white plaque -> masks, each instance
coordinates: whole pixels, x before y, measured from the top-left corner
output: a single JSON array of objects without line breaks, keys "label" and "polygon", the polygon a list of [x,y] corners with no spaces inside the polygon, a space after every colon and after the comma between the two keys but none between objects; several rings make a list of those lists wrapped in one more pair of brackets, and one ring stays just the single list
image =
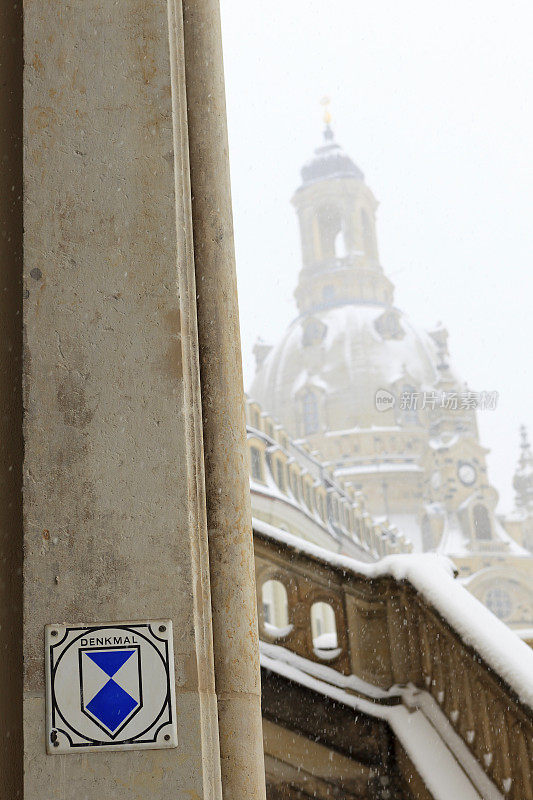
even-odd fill
[{"label": "white plaque", "polygon": [[45,638],[47,753],[55,753],[177,747],[172,626],[171,620],[46,626]]}]

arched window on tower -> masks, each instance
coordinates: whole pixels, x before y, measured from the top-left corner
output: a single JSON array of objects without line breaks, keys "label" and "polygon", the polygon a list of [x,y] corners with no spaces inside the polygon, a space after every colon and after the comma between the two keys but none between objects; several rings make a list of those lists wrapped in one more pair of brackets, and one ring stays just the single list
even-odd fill
[{"label": "arched window on tower", "polygon": [[342,227],[337,233],[335,237],[334,247],[335,257],[338,258],[343,258],[347,255],[347,251],[344,233]]},{"label": "arched window on tower", "polygon": [[319,208],[317,212],[317,217],[320,241],[320,245],[322,260],[326,260],[336,258],[340,258],[346,255],[346,248],[341,215],[338,208],[333,205],[324,205]]},{"label": "arched window on tower", "polygon": [[302,411],[304,434],[307,435],[317,432],[319,427],[319,417],[318,402],[316,394],[310,390],[306,390],[302,397]]},{"label": "arched window on tower", "polygon": [[490,540],[492,535],[492,529],[489,514],[486,507],[481,504],[475,504],[473,511],[473,518],[475,538],[481,540]]},{"label": "arched window on tower", "polygon": [[366,209],[362,209],[361,214],[361,219],[364,251],[367,256],[373,256],[375,251],[375,244],[371,221]]}]

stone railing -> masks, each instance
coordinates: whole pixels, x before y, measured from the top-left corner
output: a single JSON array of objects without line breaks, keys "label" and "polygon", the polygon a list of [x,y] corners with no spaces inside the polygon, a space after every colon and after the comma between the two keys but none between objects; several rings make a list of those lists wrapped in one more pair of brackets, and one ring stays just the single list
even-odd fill
[{"label": "stone railing", "polygon": [[[383,690],[409,686],[417,689],[421,698],[432,698],[486,775],[503,796],[512,800],[533,800],[533,654],[513,634],[439,566],[443,602],[430,602],[412,579],[398,579],[373,565],[364,565],[334,556],[257,522],[254,526],[255,557],[261,640],[279,645],[308,660],[326,665],[345,676],[352,675]],[[278,581],[286,589],[288,625],[278,630],[264,621],[261,588],[268,581]],[[334,611],[337,640],[331,650],[318,650],[313,641],[311,608],[317,602],[328,604]],[[463,609],[474,629],[469,634],[459,622]],[[446,603],[458,611],[446,619]],[[490,651],[491,634],[495,640],[495,654]],[[520,688],[526,682],[525,697]]]}]

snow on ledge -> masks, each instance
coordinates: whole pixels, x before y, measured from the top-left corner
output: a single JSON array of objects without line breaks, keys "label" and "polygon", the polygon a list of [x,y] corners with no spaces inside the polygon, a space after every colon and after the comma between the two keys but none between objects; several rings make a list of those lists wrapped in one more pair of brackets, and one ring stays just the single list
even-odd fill
[{"label": "snow on ledge", "polygon": [[343,555],[338,555],[257,519],[253,519],[254,530],[270,539],[342,570],[369,578],[376,578],[390,576],[399,581],[408,581],[449,624],[466,644],[474,648],[483,659],[517,694],[521,702],[533,709],[533,650],[454,579],[454,568],[452,562],[443,556],[428,554],[405,554],[388,556],[373,564],[368,564]]}]

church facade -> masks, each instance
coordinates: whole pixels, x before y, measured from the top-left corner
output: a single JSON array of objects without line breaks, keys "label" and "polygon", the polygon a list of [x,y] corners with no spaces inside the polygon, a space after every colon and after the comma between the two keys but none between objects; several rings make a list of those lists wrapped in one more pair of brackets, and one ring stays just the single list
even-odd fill
[{"label": "church facade", "polygon": [[[487,476],[486,451],[479,439],[476,411],[495,406],[496,394],[471,391],[450,364],[447,330],[441,325],[430,331],[419,330],[394,303],[394,287],[380,264],[376,231],[376,200],[358,166],[338,144],[327,121],[323,142],[301,170],[302,181],[292,200],[300,227],[302,266],[295,292],[298,314],[276,345],[255,344],[256,372],[249,394],[271,426],[284,430],[286,470],[299,461],[294,446],[308,453],[349,497],[354,509],[361,509],[386,532],[388,552],[393,531],[393,552],[437,552],[452,558],[462,583],[499,617],[530,640],[533,626],[533,500],[533,463],[526,434],[522,434],[521,456],[514,483],[517,493],[517,511],[505,520],[496,514],[498,495]],[[274,486],[258,492],[252,475],[252,506],[257,517],[268,520],[280,488],[273,471]],[[295,523],[291,531],[313,540],[311,533]],[[332,536],[331,549],[351,551]],[[268,442],[264,448],[265,465],[274,455]],[[309,485],[319,486],[306,469]],[[373,559],[385,553],[370,550]],[[289,475],[286,492],[292,493]]]}]

